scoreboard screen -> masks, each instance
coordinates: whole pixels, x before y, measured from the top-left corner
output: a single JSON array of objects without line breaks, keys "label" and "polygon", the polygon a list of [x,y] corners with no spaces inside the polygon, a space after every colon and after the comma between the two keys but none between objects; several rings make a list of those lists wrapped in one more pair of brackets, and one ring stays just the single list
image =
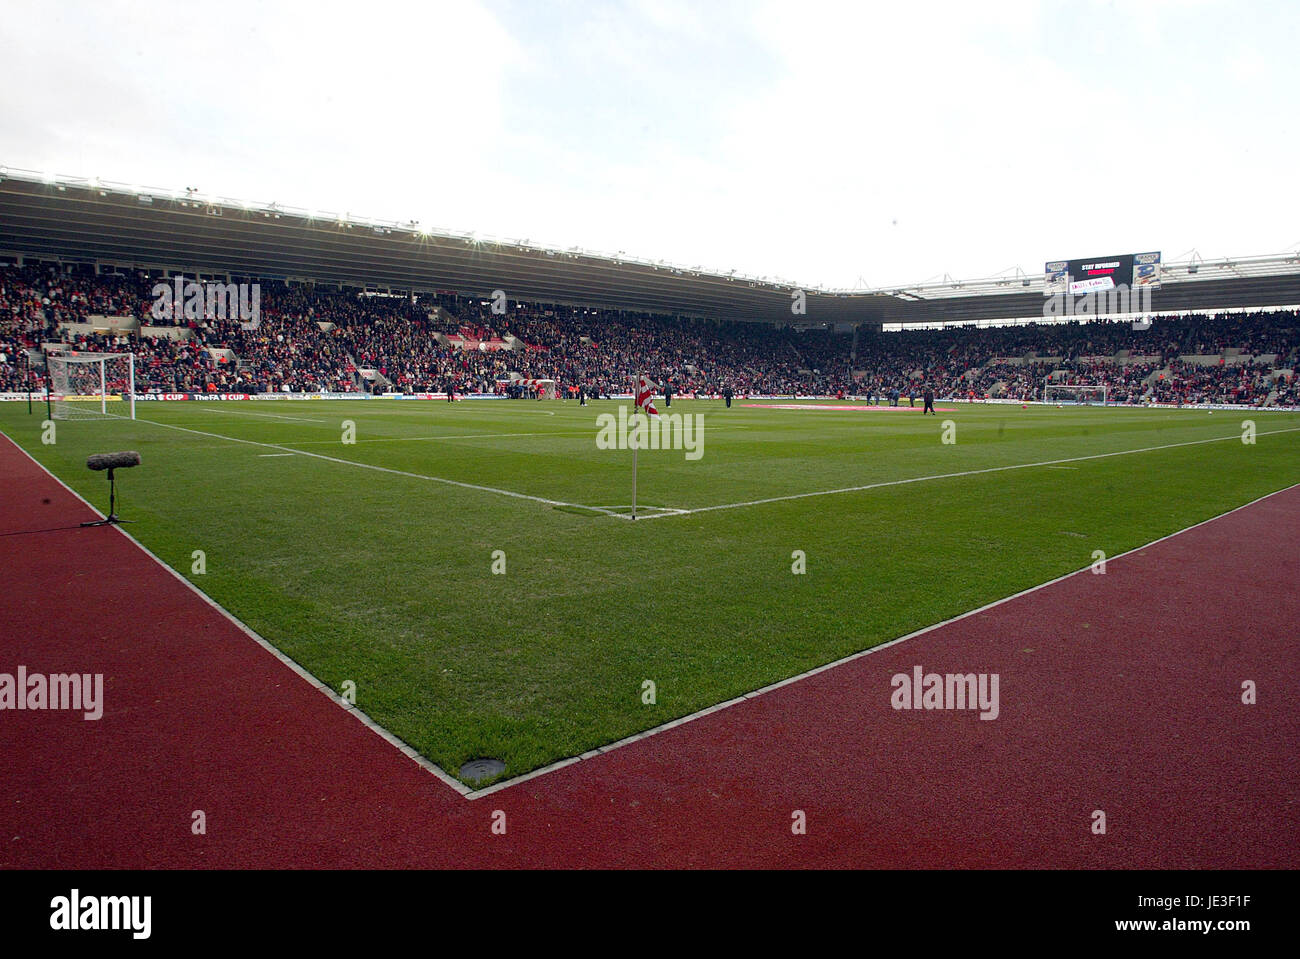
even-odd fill
[{"label": "scoreboard screen", "polygon": [[1121,284],[1131,284],[1133,274],[1134,258],[1132,254],[1096,258],[1080,259],[1066,261],[1070,286],[1069,293],[1078,294],[1112,289]]},{"label": "scoreboard screen", "polygon": [[1046,294],[1065,293],[1076,295],[1106,291],[1121,286],[1159,286],[1161,253],[1126,254],[1048,262],[1045,267]]}]

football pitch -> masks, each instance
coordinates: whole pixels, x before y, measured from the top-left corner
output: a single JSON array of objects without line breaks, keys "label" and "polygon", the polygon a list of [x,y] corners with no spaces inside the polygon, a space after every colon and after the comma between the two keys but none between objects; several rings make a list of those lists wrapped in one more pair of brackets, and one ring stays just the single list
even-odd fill
[{"label": "football pitch", "polygon": [[[633,453],[600,440],[624,402],[434,401],[138,403],[136,420],[58,421],[53,443],[42,442],[44,405],[0,404],[0,429],[95,507],[107,509],[107,482],[84,466],[90,453],[138,449],[143,465],[120,473],[118,507],[128,532],[206,594],[337,693],[355,689],[356,706],[452,776],[471,758],[499,758],[506,779],[597,748],[968,611],[1164,536],[1300,481],[1300,413],[941,404],[939,416],[922,417],[920,409],[838,411],[680,400],[670,410],[703,424],[696,449],[642,449],[637,453],[640,519],[631,523]],[[32,529],[59,525],[32,502]],[[86,554],[83,574],[115,577]],[[186,636],[177,635],[174,655],[185,657]]]}]

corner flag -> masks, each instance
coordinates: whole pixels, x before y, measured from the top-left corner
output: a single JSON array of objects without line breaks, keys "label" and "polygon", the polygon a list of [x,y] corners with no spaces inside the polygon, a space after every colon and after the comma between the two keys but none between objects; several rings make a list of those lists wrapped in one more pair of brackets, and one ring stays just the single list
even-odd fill
[{"label": "corner flag", "polygon": [[643,409],[650,415],[659,416],[658,412],[652,401],[652,395],[659,386],[649,379],[646,375],[642,374],[635,382],[635,401],[637,408]]}]

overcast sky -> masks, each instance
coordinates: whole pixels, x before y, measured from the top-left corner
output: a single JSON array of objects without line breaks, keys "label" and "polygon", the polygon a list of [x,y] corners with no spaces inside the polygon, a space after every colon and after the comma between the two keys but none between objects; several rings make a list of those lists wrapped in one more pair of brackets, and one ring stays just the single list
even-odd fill
[{"label": "overcast sky", "polygon": [[1035,274],[1050,259],[1160,250],[1172,261],[1194,248],[1205,258],[1282,252],[1300,244],[1299,4],[1178,0],[1052,3],[813,2],[464,0],[402,3],[7,1],[0,22],[0,164],[15,168],[208,193],[553,245],[633,255],[826,287],[893,286],[942,276],[974,280],[1017,266]]}]

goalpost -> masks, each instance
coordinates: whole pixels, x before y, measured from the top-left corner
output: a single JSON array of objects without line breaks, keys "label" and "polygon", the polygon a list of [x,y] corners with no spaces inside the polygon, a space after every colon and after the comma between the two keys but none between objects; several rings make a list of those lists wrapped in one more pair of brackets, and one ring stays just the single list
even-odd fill
[{"label": "goalpost", "polygon": [[[51,414],[54,419],[75,420],[114,418],[118,417],[135,419],[134,355],[130,353],[88,353],[69,352],[47,355],[48,386],[51,402]],[[109,403],[126,402],[110,412]]]},{"label": "goalpost", "polygon": [[1087,405],[1098,404],[1105,406],[1108,402],[1108,388],[1103,384],[1061,384],[1044,381],[1043,401],[1045,404],[1056,402],[1068,402],[1078,405]]}]

